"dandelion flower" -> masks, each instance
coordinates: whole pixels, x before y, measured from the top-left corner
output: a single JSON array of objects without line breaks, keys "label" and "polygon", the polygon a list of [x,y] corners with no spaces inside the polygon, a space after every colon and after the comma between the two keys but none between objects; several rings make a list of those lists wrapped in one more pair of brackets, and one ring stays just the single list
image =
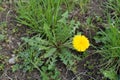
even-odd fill
[{"label": "dandelion flower", "polygon": [[77,51],[82,52],[86,50],[90,45],[88,38],[83,35],[75,35],[73,39],[73,43],[72,41],[73,46]]}]

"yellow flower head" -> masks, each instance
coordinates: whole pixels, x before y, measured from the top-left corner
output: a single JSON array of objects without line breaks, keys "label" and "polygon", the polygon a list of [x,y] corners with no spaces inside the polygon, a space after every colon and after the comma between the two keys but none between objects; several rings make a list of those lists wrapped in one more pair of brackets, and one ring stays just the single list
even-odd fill
[{"label": "yellow flower head", "polygon": [[73,45],[73,47],[78,51],[82,52],[86,50],[90,45],[88,38],[83,35],[75,35],[73,39],[73,43],[72,41]]}]

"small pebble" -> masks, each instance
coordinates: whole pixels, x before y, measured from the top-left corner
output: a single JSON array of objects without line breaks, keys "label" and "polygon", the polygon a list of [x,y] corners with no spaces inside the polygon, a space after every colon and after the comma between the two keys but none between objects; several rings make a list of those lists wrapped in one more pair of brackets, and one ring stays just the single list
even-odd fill
[{"label": "small pebble", "polygon": [[9,59],[9,64],[15,64],[15,55],[13,53],[12,58]]}]

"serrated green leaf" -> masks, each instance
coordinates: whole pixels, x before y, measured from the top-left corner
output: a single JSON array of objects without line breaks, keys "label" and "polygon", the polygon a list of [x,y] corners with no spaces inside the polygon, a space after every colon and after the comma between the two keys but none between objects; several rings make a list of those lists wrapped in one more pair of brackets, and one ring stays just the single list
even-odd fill
[{"label": "serrated green leaf", "polygon": [[0,41],[4,40],[5,36],[1,34],[0,35]]},{"label": "serrated green leaf", "polygon": [[109,78],[111,80],[118,80],[118,77],[116,72],[112,69],[108,70],[106,70],[102,71],[105,77]]},{"label": "serrated green leaf", "polygon": [[56,50],[56,48],[52,48],[50,49],[45,53],[44,58],[47,58],[54,54]]},{"label": "serrated green leaf", "polygon": [[68,11],[67,11],[62,15],[64,18],[68,18]]},{"label": "serrated green leaf", "polygon": [[68,17],[68,11],[66,11],[62,16],[62,18],[57,22],[64,23],[65,24],[67,20],[66,20]]},{"label": "serrated green leaf", "polygon": [[49,80],[49,79],[45,72],[41,71],[42,79],[43,80]]}]

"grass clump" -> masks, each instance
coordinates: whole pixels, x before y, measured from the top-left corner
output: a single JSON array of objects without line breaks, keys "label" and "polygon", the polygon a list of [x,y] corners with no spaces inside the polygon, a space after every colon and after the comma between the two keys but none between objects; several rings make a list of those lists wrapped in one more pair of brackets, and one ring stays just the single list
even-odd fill
[{"label": "grass clump", "polygon": [[[119,50],[120,52],[120,30],[119,25],[120,27],[119,23],[120,25],[120,17],[119,12],[120,14],[120,8],[119,10],[120,4],[119,6],[120,1],[118,0],[109,0],[106,2],[105,9],[106,10],[105,13],[107,16],[105,17],[106,19],[105,18],[104,30],[101,29],[98,33],[97,31],[97,35],[95,39],[96,39],[96,43],[100,43],[101,44],[100,47],[100,52],[103,57],[102,62],[103,62],[102,66],[103,65],[101,69],[101,71],[104,75],[106,77],[110,79],[111,80],[119,80],[119,78],[120,70],[119,72],[120,67],[119,62],[120,64],[120,58],[119,54],[120,56]],[[112,71],[112,75],[111,73]]]},{"label": "grass clump", "polygon": [[56,0],[58,1],[54,0],[38,0],[40,1],[36,0],[30,0],[26,2],[22,2],[22,0],[20,0],[17,5],[17,12],[19,16],[17,16],[17,21],[20,23],[29,27],[35,32],[45,33],[43,31],[43,27],[45,23],[48,24],[49,27],[54,28],[56,26],[57,22],[60,18],[62,13],[62,11],[60,11],[61,7],[59,6],[62,4],[62,0]]},{"label": "grass clump", "polygon": [[[117,73],[119,70],[120,66],[119,64],[120,58],[119,54],[120,55],[119,51],[120,49],[120,36],[119,38],[120,33],[119,28],[113,25],[110,25],[110,27],[107,27],[105,31],[98,32],[98,35],[96,39],[97,42],[101,42],[102,44],[100,50],[102,51],[101,54],[103,57],[104,67],[101,69],[103,69],[102,71],[105,76],[106,77],[110,78],[112,80],[117,80],[118,76]],[[108,74],[112,71],[111,70],[115,72],[113,73],[114,75]],[[117,76],[114,76],[115,74]]]}]

